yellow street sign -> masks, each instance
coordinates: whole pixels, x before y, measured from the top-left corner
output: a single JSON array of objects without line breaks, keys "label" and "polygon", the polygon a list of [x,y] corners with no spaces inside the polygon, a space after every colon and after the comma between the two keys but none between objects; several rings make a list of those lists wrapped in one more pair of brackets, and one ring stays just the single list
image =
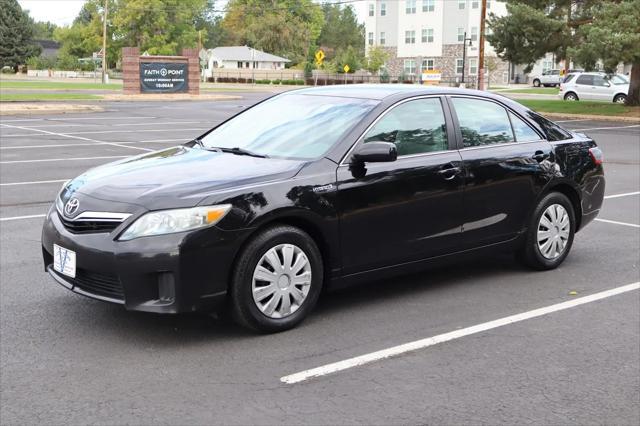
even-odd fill
[{"label": "yellow street sign", "polygon": [[317,63],[320,64],[322,63],[325,57],[323,50],[317,50],[315,54],[315,58]]},{"label": "yellow street sign", "polygon": [[343,68],[344,72],[347,73],[348,73],[350,69],[349,65],[345,65]]}]

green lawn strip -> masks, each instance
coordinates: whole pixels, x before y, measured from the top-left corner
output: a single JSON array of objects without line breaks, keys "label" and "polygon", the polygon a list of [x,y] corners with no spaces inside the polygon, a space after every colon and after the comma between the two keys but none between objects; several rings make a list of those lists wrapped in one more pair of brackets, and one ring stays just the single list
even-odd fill
[{"label": "green lawn strip", "polygon": [[87,89],[92,90],[122,90],[122,84],[114,83],[103,84],[101,83],[93,83],[81,82],[77,83],[73,82],[23,81],[18,81],[0,80],[0,88],[5,89],[45,89],[56,90],[64,89],[85,90]]},{"label": "green lawn strip", "polygon": [[608,116],[640,116],[640,107],[629,107],[619,104],[600,102],[574,101],[576,102],[557,100],[517,99],[518,102],[536,111],[541,112],[557,113],[576,114],[599,115]]},{"label": "green lawn strip", "polygon": [[65,93],[17,93],[19,94],[12,93],[8,94],[0,93],[0,102],[15,101],[38,101],[61,100],[98,100],[104,98],[99,95],[87,94]]},{"label": "green lawn strip", "polygon": [[523,89],[512,89],[499,91],[502,93],[512,93],[533,94],[538,94],[557,95],[560,89],[556,88],[531,88],[527,89],[521,88]]}]

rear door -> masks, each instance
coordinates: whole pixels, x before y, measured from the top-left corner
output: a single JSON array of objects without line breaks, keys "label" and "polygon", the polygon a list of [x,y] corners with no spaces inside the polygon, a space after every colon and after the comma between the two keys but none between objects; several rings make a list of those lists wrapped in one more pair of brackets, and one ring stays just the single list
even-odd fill
[{"label": "rear door", "polygon": [[551,160],[552,146],[520,117],[499,103],[488,99],[462,96],[454,96],[449,98],[454,118],[458,125],[458,137],[461,142],[460,151],[464,167],[464,212],[463,239],[465,248],[477,247],[511,239],[523,229],[539,192],[548,180],[549,173],[554,170]]},{"label": "rear door", "polygon": [[584,74],[577,77],[575,84],[575,90],[580,100],[594,100],[596,95],[593,84],[594,82],[593,75],[586,75]]},{"label": "rear door", "polygon": [[398,151],[397,161],[380,163],[367,163],[364,168],[350,166],[348,157],[338,168],[337,174],[342,253],[344,273],[349,274],[421,259],[455,251],[459,245],[463,218],[461,157],[456,148],[456,139],[446,101],[437,95],[402,101],[385,111],[356,144],[355,150],[362,144],[377,141],[394,142]]},{"label": "rear door", "polygon": [[592,89],[594,98],[592,99],[602,101],[612,101],[614,91],[611,87],[611,83],[602,76],[600,75],[593,75],[593,84]]}]

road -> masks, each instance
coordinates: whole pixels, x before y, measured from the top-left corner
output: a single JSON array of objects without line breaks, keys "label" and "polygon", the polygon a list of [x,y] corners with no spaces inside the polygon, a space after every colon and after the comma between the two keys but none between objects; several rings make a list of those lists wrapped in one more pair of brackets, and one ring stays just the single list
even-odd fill
[{"label": "road", "polygon": [[280,381],[286,376],[396,346],[588,296],[640,281],[640,127],[624,123],[578,120],[561,123],[594,136],[606,155],[607,198],[599,219],[577,234],[572,253],[557,271],[531,272],[506,255],[480,259],[323,295],[315,312],[298,329],[275,335],[257,335],[209,315],[164,316],[127,312],[120,307],[77,296],[58,285],[43,272],[40,243],[41,219],[62,183],[91,167],[116,159],[185,142],[215,124],[267,95],[245,92],[241,101],[213,102],[108,102],[104,113],[2,117],[0,131],[0,424],[389,424],[515,424],[636,424],[640,423],[640,291],[633,290],[572,307],[468,335],[411,352],[293,384]]}]

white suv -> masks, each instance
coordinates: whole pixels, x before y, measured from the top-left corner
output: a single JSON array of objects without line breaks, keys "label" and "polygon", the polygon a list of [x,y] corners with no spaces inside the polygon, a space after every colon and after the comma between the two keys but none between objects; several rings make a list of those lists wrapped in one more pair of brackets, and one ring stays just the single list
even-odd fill
[{"label": "white suv", "polygon": [[532,82],[534,87],[546,86],[556,86],[560,84],[563,78],[559,69],[553,69],[542,72],[542,75],[537,76],[533,77],[533,81]]},{"label": "white suv", "polygon": [[558,96],[563,99],[571,101],[584,100],[588,100],[605,101],[619,103],[625,103],[629,89],[629,80],[623,75],[618,74],[608,75],[604,73],[597,72],[569,73],[561,84]]}]

